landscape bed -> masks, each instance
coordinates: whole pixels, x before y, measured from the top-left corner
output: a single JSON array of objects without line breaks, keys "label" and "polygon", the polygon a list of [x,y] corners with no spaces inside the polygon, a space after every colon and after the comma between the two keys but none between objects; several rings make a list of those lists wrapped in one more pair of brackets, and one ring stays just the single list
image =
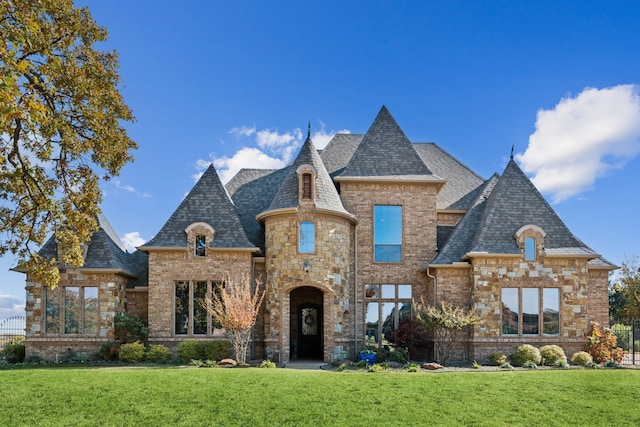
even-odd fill
[{"label": "landscape bed", "polygon": [[618,369],[519,370],[515,371],[418,373],[394,372],[369,373],[364,371],[343,373],[314,370],[239,368],[228,369],[220,368],[173,367],[46,368],[0,370],[0,380],[3,390],[0,406],[0,425],[251,425],[339,425],[343,426],[390,425],[618,425],[640,425],[640,370]]}]

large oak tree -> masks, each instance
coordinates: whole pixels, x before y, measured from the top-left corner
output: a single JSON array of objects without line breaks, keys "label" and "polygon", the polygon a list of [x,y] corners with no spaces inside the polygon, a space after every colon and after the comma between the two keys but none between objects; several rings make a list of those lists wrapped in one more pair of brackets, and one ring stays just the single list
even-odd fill
[{"label": "large oak tree", "polygon": [[[118,58],[116,52],[99,50],[95,44],[107,40],[107,30],[96,23],[86,8],[75,8],[71,0],[0,0],[0,256],[10,252],[16,255],[26,270],[33,274],[35,279],[49,286],[55,286],[59,279],[58,265],[82,266],[83,262],[82,243],[88,241],[97,227],[96,217],[102,197],[99,180],[116,176],[125,164],[133,159],[131,153],[137,146],[127,135],[122,123],[133,120],[132,112],[125,104],[119,89]],[[42,260],[34,251],[52,234],[58,243],[60,260]]]}]

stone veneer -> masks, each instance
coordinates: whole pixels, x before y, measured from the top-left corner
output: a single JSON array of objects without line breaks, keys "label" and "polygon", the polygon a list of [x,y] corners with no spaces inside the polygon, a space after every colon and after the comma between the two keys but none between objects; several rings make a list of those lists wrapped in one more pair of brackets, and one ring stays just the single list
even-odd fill
[{"label": "stone veneer", "polygon": [[90,358],[95,355],[103,344],[113,339],[114,318],[116,314],[124,312],[125,296],[124,291],[128,278],[116,272],[87,272],[80,269],[68,269],[61,272],[58,286],[61,290],[66,286],[81,287],[90,286],[98,288],[99,321],[99,331],[97,335],[45,334],[44,288],[41,284],[36,282],[28,275],[26,285],[26,327],[25,336],[26,358],[36,356],[46,360],[52,361],[66,353],[80,353]]}]

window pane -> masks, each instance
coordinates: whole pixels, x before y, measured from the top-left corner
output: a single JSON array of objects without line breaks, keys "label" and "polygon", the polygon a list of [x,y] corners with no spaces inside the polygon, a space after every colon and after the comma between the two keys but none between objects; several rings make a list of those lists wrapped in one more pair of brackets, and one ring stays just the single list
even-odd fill
[{"label": "window pane", "polygon": [[379,322],[379,304],[376,302],[370,302],[366,304],[366,315],[365,313],[366,330],[367,344],[377,345],[379,342],[378,328]]},{"label": "window pane", "polygon": [[175,283],[175,334],[188,334],[189,318],[189,313],[190,309],[189,304],[189,283],[185,281],[179,281]]},{"label": "window pane", "polygon": [[526,239],[525,237],[525,260],[530,261],[535,260],[536,258],[536,239],[531,237],[527,237]]},{"label": "window pane", "polygon": [[523,310],[522,319],[523,335],[535,335],[539,334],[539,290],[536,288],[522,288],[522,312]]},{"label": "window pane", "polygon": [[206,256],[206,237],[202,235],[199,235],[195,237],[195,256],[199,257],[203,257]]},{"label": "window pane", "polygon": [[379,285],[377,285],[367,284],[365,288],[365,294],[366,298],[379,298]]},{"label": "window pane", "polygon": [[65,317],[64,332],[67,334],[78,334],[80,325],[80,307],[81,305],[79,287],[64,287],[64,299]]},{"label": "window pane", "polygon": [[207,334],[208,315],[204,305],[207,292],[207,282],[196,282],[194,285],[194,293],[193,316],[194,334]]},{"label": "window pane", "polygon": [[519,306],[518,301],[518,288],[502,288],[502,331],[503,335],[518,335]]},{"label": "window pane", "polygon": [[384,346],[389,344],[388,338],[393,330],[395,329],[396,303],[390,302],[382,303],[382,318],[383,322],[382,327],[382,333],[381,342]]},{"label": "window pane", "polygon": [[374,206],[374,262],[400,262],[402,255],[402,206]]},{"label": "window pane", "polygon": [[412,306],[410,302],[406,302],[402,303],[399,303],[398,321],[398,325],[406,318],[410,318],[411,316],[412,310]]},{"label": "window pane", "polygon": [[382,286],[382,298],[385,299],[394,299],[395,297],[395,285],[387,284],[383,285]]},{"label": "window pane", "polygon": [[560,331],[559,330],[560,319],[559,318],[559,288],[547,288],[543,290],[543,333],[546,335],[558,335]]},{"label": "window pane", "polygon": [[[225,285],[224,281],[217,281],[212,283],[212,294],[213,292],[212,298],[220,298],[221,294],[221,290],[224,289]],[[211,317],[213,333],[216,334],[222,334],[222,327],[219,321],[213,317]]]},{"label": "window pane", "polygon": [[55,289],[45,288],[45,312],[46,310],[45,319],[45,334],[56,334],[60,333],[60,287]]},{"label": "window pane", "polygon": [[299,229],[299,252],[304,253],[312,253],[315,251],[314,246],[314,240],[315,236],[314,229],[314,224],[310,222],[301,222]]},{"label": "window pane", "polygon": [[307,336],[314,335],[318,335],[318,310],[315,308],[302,308],[302,335]]},{"label": "window pane", "polygon": [[398,285],[398,298],[401,299],[411,299],[412,297],[412,286],[410,285]]},{"label": "window pane", "polygon": [[99,331],[99,318],[98,295],[98,287],[83,287],[83,329],[82,333],[92,335],[97,335]]}]

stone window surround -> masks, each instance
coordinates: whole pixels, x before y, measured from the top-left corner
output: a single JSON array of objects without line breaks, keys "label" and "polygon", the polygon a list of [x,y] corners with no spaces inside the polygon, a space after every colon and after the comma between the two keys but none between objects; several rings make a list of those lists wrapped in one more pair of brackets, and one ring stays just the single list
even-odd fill
[{"label": "stone window surround", "polygon": [[[59,286],[53,290],[46,287],[43,288],[43,298],[44,302],[43,306],[45,310],[42,320],[44,324],[43,333],[48,336],[57,336],[61,335],[70,336],[88,336],[90,337],[97,336],[99,332],[99,324],[98,329],[95,333],[85,333],[83,329],[85,324],[85,289],[95,289],[96,293],[96,301],[97,319],[98,323],[100,319],[100,290],[98,286],[86,286],[73,284],[73,286]],[[78,327],[81,330],[77,333],[66,333],[66,315],[65,290],[68,288],[78,288],[79,296],[82,305],[78,308],[79,312]],[[57,317],[59,323],[58,332],[48,332],[47,320],[48,316],[47,310],[50,294],[57,295],[58,309]]]},{"label": "stone window surround", "polygon": [[[174,337],[217,337],[224,335],[223,329],[215,328],[214,321],[209,313],[207,313],[207,334],[198,334],[194,333],[194,307],[196,303],[194,296],[194,285],[197,283],[207,283],[207,295],[210,297],[215,288],[220,285],[224,286],[224,280],[174,280],[173,285],[173,314],[172,318],[173,332],[172,331]],[[186,333],[177,333],[175,328],[176,324],[176,287],[178,283],[184,283],[188,284],[188,300],[189,304],[188,309],[188,325]]]},{"label": "stone window surround", "polygon": [[[209,248],[215,237],[216,231],[210,224],[203,222],[194,222],[188,226],[185,230],[187,237],[187,243],[191,256],[198,259],[206,258],[207,254],[206,248]],[[197,254],[197,246],[196,241],[199,236],[204,236],[205,242],[205,254],[201,255]]]},{"label": "stone window surround", "polygon": [[[296,170],[298,181],[298,195],[299,201],[306,200],[315,200],[315,183],[317,176],[317,171],[312,165],[308,164],[304,164],[299,166]],[[304,175],[311,175],[311,180],[310,197],[305,197],[304,184]]]},{"label": "stone window surround", "polygon": [[[546,236],[546,232],[541,227],[534,224],[526,224],[519,229],[514,235],[515,238],[519,247],[522,251],[523,258],[527,261],[534,261],[542,259],[544,254],[544,240]],[[529,259],[526,246],[527,246],[527,238],[533,238],[535,242],[535,253]]]},{"label": "stone window surround", "polygon": [[[513,287],[515,286],[504,286],[500,288],[500,310],[501,324],[504,320],[502,307],[503,291],[506,289],[512,289],[517,290],[518,308],[518,334],[505,334],[503,331],[503,326],[501,326],[501,336],[505,338],[544,338],[561,336],[562,330],[562,321],[561,317],[562,309],[562,290],[560,287],[550,286],[539,287],[525,286]],[[539,329],[537,334],[523,334],[523,289],[532,290],[538,290],[538,319]],[[558,324],[558,333],[549,334],[544,332],[544,309],[545,311],[544,294],[544,290],[557,290],[558,298],[557,302]]]}]

